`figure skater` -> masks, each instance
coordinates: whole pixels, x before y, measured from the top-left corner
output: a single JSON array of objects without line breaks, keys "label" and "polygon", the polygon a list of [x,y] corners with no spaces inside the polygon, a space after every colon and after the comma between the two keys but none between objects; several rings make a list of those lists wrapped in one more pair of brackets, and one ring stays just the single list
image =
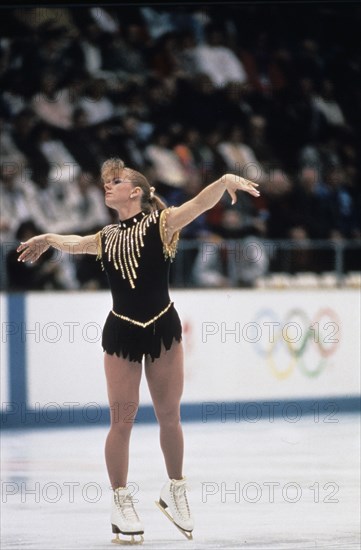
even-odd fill
[{"label": "figure skater", "polygon": [[[168,480],[161,489],[158,506],[187,538],[191,538],[194,525],[186,493],[186,480],[183,474],[183,438],[180,415],[180,404],[183,388],[183,354],[181,321],[169,296],[168,281],[170,263],[175,256],[180,230],[201,214],[211,208],[228,192],[234,205],[237,191],[245,191],[258,198],[257,184],[233,174],[227,174],[207,186],[193,198],[178,207],[167,207],[156,194],[144,175],[124,165],[121,159],[111,158],[102,165],[101,176],[105,193],[105,204],[118,212],[119,222],[105,227],[96,234],[86,236],[47,234],[36,236],[21,244],[17,249],[20,254],[18,260],[34,262],[50,247],[73,254],[84,253],[97,255],[108,277],[113,300],[113,307],[106,320],[102,336],[102,343],[111,423],[105,446],[105,459],[112,490],[111,525],[116,537],[113,542],[143,543],[143,526],[136,512],[127,483],[130,438],[132,423],[128,421],[130,403],[138,408],[142,363],[144,358],[145,373],[160,431],[160,443],[164,457]],[[132,537],[125,540],[119,539],[119,533]]]}]

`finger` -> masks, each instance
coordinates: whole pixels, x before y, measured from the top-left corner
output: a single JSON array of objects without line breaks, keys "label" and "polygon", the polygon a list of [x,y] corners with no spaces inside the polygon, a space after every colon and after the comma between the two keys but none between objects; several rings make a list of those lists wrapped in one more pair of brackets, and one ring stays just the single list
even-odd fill
[{"label": "finger", "polygon": [[25,262],[29,260],[29,254],[27,252],[23,252],[18,258],[18,261],[21,262]]},{"label": "finger", "polygon": [[251,188],[254,189],[260,185],[256,183],[249,180],[245,180],[244,184],[245,184],[247,188]]},{"label": "finger", "polygon": [[254,186],[258,185],[253,183],[254,182],[248,182],[245,189],[244,190],[253,195],[258,196],[260,195],[260,193],[256,187]]},{"label": "finger", "polygon": [[22,252],[19,257],[18,260],[19,261],[25,262],[30,261],[35,261],[37,254],[33,251],[30,249],[28,248]]},{"label": "finger", "polygon": [[23,250],[20,254],[18,258],[18,261],[20,261],[24,258],[26,254],[26,250]]},{"label": "finger", "polygon": [[251,193],[255,193],[260,194],[260,190],[259,192],[256,188],[250,187],[246,187],[248,188],[244,189],[246,192]]},{"label": "finger", "polygon": [[236,194],[232,189],[228,189],[228,192],[230,196],[232,201],[232,205],[236,203],[237,202],[237,198]]},{"label": "finger", "polygon": [[27,244],[23,242],[21,242],[17,249],[18,252],[21,252],[25,247],[26,249]]}]

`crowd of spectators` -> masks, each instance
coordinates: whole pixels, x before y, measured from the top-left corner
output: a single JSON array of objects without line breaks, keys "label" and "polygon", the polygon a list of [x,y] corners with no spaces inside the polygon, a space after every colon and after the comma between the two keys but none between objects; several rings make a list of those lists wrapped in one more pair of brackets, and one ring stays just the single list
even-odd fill
[{"label": "crowd of spectators", "polygon": [[[169,204],[179,205],[224,173],[231,172],[259,182],[262,196],[257,200],[243,193],[231,210],[229,196],[184,229],[181,237],[211,244],[219,251],[207,258],[188,253],[189,273],[194,283],[215,286],[227,285],[225,248],[220,246],[226,239],[258,239],[260,247],[264,239],[360,239],[360,179],[359,134],[360,95],[359,80],[360,62],[355,44],[360,10],[356,5],[334,4],[326,9],[316,4],[309,6],[226,5],[222,7],[104,7],[11,9],[3,11],[3,36],[0,41],[1,201],[1,235],[2,259],[7,258],[7,288],[101,288],[107,283],[92,258],[48,258],[46,263],[17,267],[13,250],[20,238],[41,232],[88,234],[115,220],[114,213],[104,206],[99,170],[103,161],[112,156],[121,157],[128,165],[143,172]],[[269,268],[265,252],[257,270],[254,263],[240,278],[246,281]]]}]

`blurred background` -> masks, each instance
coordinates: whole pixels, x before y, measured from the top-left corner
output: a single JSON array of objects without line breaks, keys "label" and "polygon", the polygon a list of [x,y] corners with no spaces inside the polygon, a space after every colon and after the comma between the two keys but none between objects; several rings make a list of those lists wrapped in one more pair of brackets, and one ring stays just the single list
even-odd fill
[{"label": "blurred background", "polygon": [[360,6],[351,3],[268,5],[253,4],[214,6],[102,7],[3,9],[0,49],[1,191],[1,289],[10,291],[27,290],[102,289],[108,287],[103,273],[92,257],[58,258],[50,251],[35,265],[18,265],[15,249],[18,242],[42,232],[89,234],[114,221],[114,212],[104,206],[99,170],[104,159],[119,155],[128,165],[144,173],[169,204],[180,205],[224,173],[229,172],[260,182],[261,196],[258,200],[242,193],[232,209],[228,196],[182,231],[180,249],[173,266],[171,282],[174,287],[308,287],[360,286],[360,73],[359,40]]}]

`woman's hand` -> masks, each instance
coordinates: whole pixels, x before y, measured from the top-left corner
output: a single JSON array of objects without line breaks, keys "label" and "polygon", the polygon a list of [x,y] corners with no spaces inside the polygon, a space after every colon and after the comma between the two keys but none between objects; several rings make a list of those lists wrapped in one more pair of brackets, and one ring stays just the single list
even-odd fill
[{"label": "woman's hand", "polygon": [[231,197],[232,201],[232,206],[237,200],[236,191],[243,191],[247,192],[253,196],[258,197],[260,196],[260,192],[257,190],[258,184],[237,175],[233,174],[226,174],[221,178],[224,183],[227,191]]},{"label": "woman's hand", "polygon": [[22,254],[18,257],[18,261],[29,261],[32,263],[38,259],[45,251],[49,249],[50,245],[47,241],[47,235],[40,235],[34,237],[23,243],[22,242],[16,250]]}]

